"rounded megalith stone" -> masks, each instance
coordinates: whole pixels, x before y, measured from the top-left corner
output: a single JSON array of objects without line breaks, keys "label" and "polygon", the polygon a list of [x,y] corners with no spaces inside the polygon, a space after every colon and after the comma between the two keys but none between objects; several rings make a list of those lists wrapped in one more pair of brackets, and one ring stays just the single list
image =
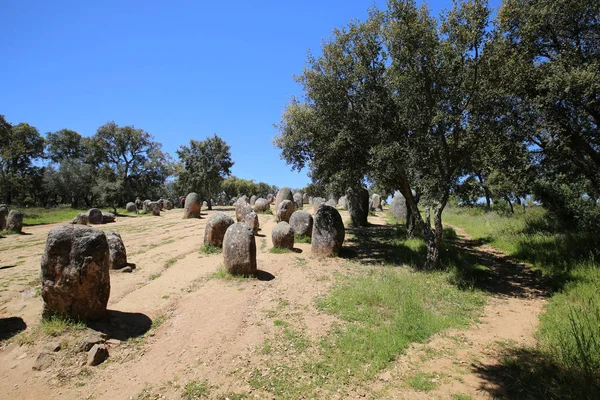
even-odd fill
[{"label": "rounded megalith stone", "polygon": [[274,247],[283,248],[293,249],[294,245],[294,232],[291,227],[287,222],[282,221],[275,226],[272,231],[272,241]]},{"label": "rounded megalith stone", "polygon": [[312,210],[313,214],[315,214],[320,206],[325,203],[325,199],[320,197],[314,197],[311,204],[312,204]]},{"label": "rounded megalith stone", "polygon": [[342,219],[338,211],[333,207],[323,204],[316,212],[314,219],[311,243],[311,250],[314,255],[321,257],[330,257],[338,255],[343,243],[345,235],[345,231]]},{"label": "rounded megalith stone", "polygon": [[372,202],[372,208],[377,211],[383,211],[381,202],[381,198],[380,195],[376,194],[373,194],[371,198]]},{"label": "rounded megalith stone", "polygon": [[306,211],[298,210],[293,213],[290,218],[289,223],[294,233],[300,236],[306,236],[310,237],[312,234],[313,222],[313,218],[311,214]]},{"label": "rounded megalith stone", "polygon": [[103,217],[102,212],[100,209],[96,208],[91,208],[93,209],[88,210],[88,222],[91,224],[102,224],[103,222]]},{"label": "rounded megalith stone", "polygon": [[293,194],[293,199],[297,210],[298,209],[302,209],[303,207],[303,199],[302,194],[301,192],[297,192]]},{"label": "rounded megalith stone", "polygon": [[302,197],[303,204],[309,204],[309,197],[307,193],[304,193]]},{"label": "rounded megalith stone", "polygon": [[205,208],[209,207],[208,206],[208,202],[207,201],[203,201],[202,203],[202,207]]},{"label": "rounded megalith stone", "polygon": [[261,198],[260,198],[255,201],[254,207],[254,211],[257,212],[265,212],[270,209],[270,205],[267,199]]},{"label": "rounded megalith stone", "polygon": [[331,207],[335,208],[337,205],[337,203],[335,199],[330,199],[326,201],[325,204]]},{"label": "rounded megalith stone", "polygon": [[245,215],[245,221],[252,229],[255,235],[258,234],[259,228],[259,219],[257,214],[253,211]]},{"label": "rounded megalith stone", "polygon": [[11,210],[8,214],[6,225],[6,230],[18,233],[22,232],[24,214],[22,212],[15,210]]},{"label": "rounded megalith stone", "polygon": [[119,233],[115,231],[110,230],[106,232],[107,240],[109,248],[109,269],[119,269],[123,268],[127,266],[127,260],[126,249]]},{"label": "rounded megalith stone", "polygon": [[279,203],[279,205],[277,209],[277,222],[286,221],[284,222],[289,222],[289,220],[293,212],[296,211],[295,203],[289,200],[284,200]]},{"label": "rounded megalith stone", "polygon": [[397,219],[406,219],[408,214],[406,200],[404,196],[399,192],[397,192],[390,203],[390,211],[393,216]]},{"label": "rounded megalith stone", "polygon": [[103,212],[102,215],[102,223],[104,224],[111,223],[115,222],[115,215],[112,213],[107,212]]},{"label": "rounded megalith stone", "polygon": [[164,202],[164,209],[168,210],[172,210],[174,207],[173,203],[170,199],[166,199]]},{"label": "rounded megalith stone", "polygon": [[237,275],[246,275],[257,273],[256,253],[256,248],[255,237],[251,227],[246,222],[238,222],[230,226],[226,232],[223,241],[223,252],[225,268],[232,274]]},{"label": "rounded megalith stone", "polygon": [[249,204],[252,206],[254,206],[257,199],[257,196],[253,195],[250,198]]},{"label": "rounded megalith stone", "polygon": [[147,204],[147,208],[148,212],[152,213],[153,216],[160,216],[160,214],[161,208],[159,203],[157,202],[151,202]]},{"label": "rounded megalith stone", "polygon": [[184,219],[193,218],[200,218],[201,210],[201,205],[202,203],[200,197],[197,193],[191,192],[193,193],[189,193],[185,199],[185,203],[183,217]]},{"label": "rounded megalith stone", "polygon": [[142,204],[143,211],[146,213],[151,212],[148,208],[148,205],[153,201],[146,199],[148,200],[144,200],[144,202]]},{"label": "rounded megalith stone", "polygon": [[253,212],[252,208],[248,202],[245,199],[241,198],[236,202],[235,207],[235,209],[237,222],[245,222],[246,216],[252,212]]},{"label": "rounded megalith stone", "polygon": [[75,216],[71,222],[72,224],[87,225],[88,223],[88,214],[86,213],[80,213],[76,216]]},{"label": "rounded megalith stone", "polygon": [[294,202],[294,198],[291,190],[289,187],[285,187],[280,189],[277,193],[275,200],[275,210],[278,210],[279,208],[280,203],[284,200],[288,200],[292,202]]},{"label": "rounded megalith stone", "polygon": [[104,316],[110,292],[110,279],[109,270],[110,256],[108,242],[105,233],[92,227],[77,225],[60,225],[49,232],[41,262],[41,271],[42,285],[41,294],[44,301],[43,316],[48,317],[54,315],[75,319],[97,319]]},{"label": "rounded megalith stone", "polygon": [[270,203],[268,204],[272,204],[274,200],[274,196],[272,194],[268,194],[267,197],[267,201]]},{"label": "rounded megalith stone", "polygon": [[138,213],[141,208],[142,208],[143,204],[143,203],[139,197],[138,196],[135,200],[134,205],[135,203],[136,208],[138,211]]},{"label": "rounded megalith stone", "polygon": [[352,221],[352,225],[356,227],[361,226],[368,226],[369,204],[369,195],[367,190],[363,187],[356,187],[354,188],[348,188],[346,192],[346,205]]},{"label": "rounded megalith stone", "polygon": [[222,212],[217,212],[208,219],[205,229],[204,238],[204,244],[210,244],[217,247],[222,247],[223,243],[224,236],[227,230],[230,226],[234,224],[234,220],[228,215]]},{"label": "rounded megalith stone", "polygon": [[129,212],[133,212],[137,213],[137,209],[138,211],[136,204],[133,202],[128,202],[126,205],[126,210]]},{"label": "rounded megalith stone", "polygon": [[0,231],[5,230],[6,226],[6,219],[9,212],[8,206],[5,204],[0,204]]}]

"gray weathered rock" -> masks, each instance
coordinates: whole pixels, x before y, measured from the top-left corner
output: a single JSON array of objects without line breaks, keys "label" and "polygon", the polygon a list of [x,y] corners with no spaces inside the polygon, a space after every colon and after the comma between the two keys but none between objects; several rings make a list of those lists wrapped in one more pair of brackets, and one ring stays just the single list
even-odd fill
[{"label": "gray weathered rock", "polygon": [[297,210],[301,210],[303,207],[303,199],[302,194],[301,192],[297,192],[293,194],[293,196],[294,202]]},{"label": "gray weathered rock", "polygon": [[390,211],[393,216],[398,219],[406,219],[408,214],[407,209],[406,199],[404,197],[400,192],[396,192],[390,204]]},{"label": "gray weathered rock", "polygon": [[338,255],[343,243],[345,236],[345,231],[342,219],[338,211],[334,208],[324,204],[318,210],[315,215],[311,243],[311,250],[314,255],[321,257],[330,257]]},{"label": "gray weathered rock", "polygon": [[338,206],[342,207],[343,209],[347,209],[347,203],[346,196],[341,196],[338,200]]},{"label": "gray weathered rock", "polygon": [[377,211],[383,211],[381,202],[381,198],[380,195],[376,194],[373,194],[371,198],[372,202],[372,208]]},{"label": "gray weathered rock", "polygon": [[208,202],[207,201],[203,201],[202,203],[202,207],[205,208],[209,207],[208,206]]},{"label": "gray weathered rock", "polygon": [[93,209],[88,210],[88,220],[90,224],[103,224],[103,217],[102,212],[100,209],[96,208],[91,208]]},{"label": "gray weathered rock", "polygon": [[9,212],[8,206],[5,204],[0,204],[0,231],[5,230],[6,228],[6,219]]},{"label": "gray weathered rock", "polygon": [[222,212],[217,212],[208,219],[205,229],[204,238],[204,243],[214,245],[212,246],[222,247],[223,243],[224,236],[227,230],[230,226],[234,224],[234,220],[229,216]]},{"label": "gray weathered rock", "polygon": [[173,203],[170,199],[166,199],[163,204],[164,204],[164,209],[168,210],[172,210],[174,207]]},{"label": "gray weathered rock", "polygon": [[310,237],[312,234],[313,222],[313,218],[311,214],[306,211],[298,210],[293,213],[290,218],[289,223],[294,233],[301,236],[306,236]]},{"label": "gray weathered rock", "polygon": [[60,225],[49,232],[41,262],[42,296],[44,303],[43,316],[56,315],[76,319],[96,319],[104,316],[110,292],[110,284],[109,263],[110,257],[109,248],[106,236],[102,231],[91,227],[79,225]]},{"label": "gray weathered rock", "polygon": [[79,347],[79,351],[85,352],[89,351],[94,345],[99,344],[105,343],[105,339],[101,334],[97,333],[92,333],[90,334],[84,338]]},{"label": "gray weathered rock", "polygon": [[185,200],[185,203],[183,217],[184,219],[193,218],[201,218],[201,201],[200,196],[196,193],[193,192],[188,194]]},{"label": "gray weathered rock", "polygon": [[149,210],[148,205],[153,201],[146,199],[148,200],[144,200],[144,202],[142,204],[143,211],[146,213],[151,212],[151,210]]},{"label": "gray weathered rock", "polygon": [[368,225],[369,205],[369,193],[365,188],[359,187],[361,188],[348,188],[346,192],[346,204],[352,221],[352,225],[356,227]]},{"label": "gray weathered rock", "polygon": [[277,209],[277,222],[282,222],[280,221],[289,222],[289,219],[294,211],[296,210],[295,203],[291,201],[286,199],[287,200],[284,200],[279,203],[279,207]]},{"label": "gray weathered rock", "polygon": [[109,265],[111,269],[119,269],[123,268],[127,266],[127,258],[126,249],[119,233],[115,231],[110,230],[106,232],[107,241],[109,246]]},{"label": "gray weathered rock", "polygon": [[273,246],[275,247],[292,249],[294,246],[294,232],[291,227],[287,222],[281,221],[273,228],[272,233],[272,238]]},{"label": "gray weathered rock", "polygon": [[259,228],[259,219],[257,214],[253,211],[245,215],[245,222],[250,226],[253,231],[254,235],[258,234]]},{"label": "gray weathered rock", "polygon": [[313,214],[316,214],[317,211],[320,206],[325,203],[325,199],[320,197],[314,197],[312,200],[312,210]]},{"label": "gray weathered rock", "polygon": [[130,266],[126,266],[120,270],[123,273],[129,273],[133,272],[133,268]]},{"label": "gray weathered rock", "polygon": [[279,190],[275,199],[275,210],[279,210],[279,206],[282,201],[284,200],[288,200],[292,202],[294,202],[294,200],[292,192],[290,188],[288,187],[284,187]]},{"label": "gray weathered rock", "polygon": [[148,212],[151,212],[153,216],[160,216],[160,210],[161,212],[160,204],[157,202],[151,202],[149,203],[148,203],[146,209],[147,207]]},{"label": "gray weathered rock", "polygon": [[329,205],[331,207],[336,208],[337,204],[336,200],[334,199],[330,199],[328,200],[323,204]]},{"label": "gray weathered rock", "polygon": [[274,198],[275,197],[271,194],[268,194],[267,197],[267,201],[270,203],[268,204],[273,204]]},{"label": "gray weathered rock", "polygon": [[72,224],[87,225],[88,223],[88,214],[86,213],[79,213],[78,215],[73,218],[71,222]]},{"label": "gray weathered rock", "polygon": [[245,275],[254,274],[257,272],[255,236],[250,226],[246,223],[242,222],[238,222],[230,226],[226,231],[223,242],[223,252],[225,268],[232,274],[241,274]]},{"label": "gray weathered rock", "polygon": [[102,223],[104,224],[111,223],[115,222],[115,215],[112,213],[107,212],[103,212],[102,215]]},{"label": "gray weathered rock", "polygon": [[52,352],[43,351],[42,352],[38,354],[35,361],[33,366],[32,367],[33,370],[38,371],[42,371],[48,368],[53,364],[55,360],[55,356]]},{"label": "gray weathered rock", "polygon": [[252,208],[249,203],[242,198],[241,198],[236,202],[235,209],[237,222],[244,222],[246,218],[246,216],[252,212],[253,212]]},{"label": "gray weathered rock", "polygon": [[128,202],[126,205],[126,210],[129,212],[133,212],[137,213],[138,210],[136,204],[132,202]]},{"label": "gray weathered rock", "polygon": [[302,199],[303,197],[303,204],[309,204],[309,197],[307,193],[304,193]]},{"label": "gray weathered rock", "polygon": [[103,344],[96,344],[89,350],[87,360],[87,365],[92,366],[96,366],[104,362],[108,358],[109,354],[107,347]]},{"label": "gray weathered rock", "polygon": [[257,199],[257,196],[253,195],[250,198],[249,204],[252,206],[254,206]]},{"label": "gray weathered rock", "polygon": [[11,231],[17,233],[21,233],[22,231],[24,214],[22,212],[15,210],[11,210],[8,214],[6,225],[6,230]]},{"label": "gray weathered rock", "polygon": [[270,209],[270,204],[268,200],[263,198],[258,198],[260,199],[257,199],[254,205],[254,211],[257,212],[264,212]]}]

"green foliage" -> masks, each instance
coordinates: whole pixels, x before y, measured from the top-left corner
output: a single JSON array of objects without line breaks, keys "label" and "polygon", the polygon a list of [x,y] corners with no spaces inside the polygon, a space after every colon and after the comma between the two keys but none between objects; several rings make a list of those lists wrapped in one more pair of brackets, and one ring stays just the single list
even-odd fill
[{"label": "green foliage", "polygon": [[[221,189],[224,196],[224,200],[228,200],[236,197],[238,198],[244,195],[251,197],[253,195],[259,197],[266,198],[268,194],[273,194],[277,193],[278,187],[262,182],[257,183],[252,180],[241,179],[234,176],[230,176],[224,180],[221,185]],[[266,213],[273,213],[269,209]]]},{"label": "green foliage", "polygon": [[408,377],[407,380],[407,384],[412,388],[418,391],[422,391],[427,392],[433,390],[437,388],[438,384],[434,379],[437,378],[437,374],[419,372],[415,374]]},{"label": "green foliage", "polygon": [[86,211],[74,209],[64,206],[49,209],[39,208],[31,208],[21,209],[24,215],[23,222],[24,226],[32,226],[70,221],[78,214]]}]

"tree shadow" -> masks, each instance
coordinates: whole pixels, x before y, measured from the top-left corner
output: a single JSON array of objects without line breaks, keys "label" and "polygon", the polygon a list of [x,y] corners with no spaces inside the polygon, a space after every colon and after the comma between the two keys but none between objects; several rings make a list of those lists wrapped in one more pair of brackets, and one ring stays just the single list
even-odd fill
[{"label": "tree shadow", "polygon": [[271,281],[275,279],[275,276],[268,272],[261,270],[257,270],[256,275],[256,279],[260,281]]},{"label": "tree shadow", "polygon": [[103,333],[107,335],[111,338],[117,339],[123,341],[133,338],[139,337],[145,334],[152,326],[152,320],[144,314],[140,313],[132,313],[113,310],[107,310],[105,317],[99,320],[87,322],[87,326],[92,329]]},{"label": "tree shadow", "polygon": [[254,236],[259,237],[263,238],[267,236],[264,234],[258,234],[258,233]]},{"label": "tree shadow", "polygon": [[472,365],[473,372],[485,380],[486,384],[482,385],[479,389],[487,393],[493,398],[526,399],[600,399],[600,377],[585,378],[581,373],[566,369],[552,362],[540,351],[528,348],[512,348],[503,350],[501,363],[489,365],[479,363]]},{"label": "tree shadow", "polygon": [[4,266],[0,266],[0,270],[8,269],[12,268],[14,268],[17,266],[15,265],[8,265]]},{"label": "tree shadow", "polygon": [[291,251],[295,253],[303,253],[303,250],[299,248],[292,248]]},{"label": "tree shadow", "polygon": [[10,338],[27,328],[27,326],[23,319],[19,317],[9,317],[7,318],[0,318],[0,340],[5,340]]}]

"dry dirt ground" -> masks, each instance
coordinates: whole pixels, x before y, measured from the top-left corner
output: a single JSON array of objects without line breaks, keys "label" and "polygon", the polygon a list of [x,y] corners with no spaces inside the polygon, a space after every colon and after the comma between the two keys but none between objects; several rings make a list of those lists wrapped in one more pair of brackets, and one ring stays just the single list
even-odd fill
[{"label": "dry dirt ground", "polygon": [[[250,380],[257,369],[264,371],[273,361],[265,346],[276,346],[282,336],[282,328],[273,322],[281,319],[301,330],[313,344],[326,334],[337,319],[316,309],[315,300],[327,293],[338,274],[357,273],[344,258],[321,260],[310,257],[310,244],[297,244],[294,253],[271,254],[271,232],[276,220],[270,215],[259,215],[261,231],[257,239],[258,279],[223,279],[218,277],[222,264],[222,254],[200,254],[206,220],[213,211],[205,211],[202,219],[182,220],[182,210],[170,210],[157,217],[119,217],[115,223],[99,227],[119,231],[128,250],[128,260],[137,266],[131,274],[112,270],[108,320],[81,330],[72,330],[55,337],[46,335],[41,328],[42,299],[39,295],[39,265],[47,234],[53,225],[26,227],[24,235],[13,235],[0,239],[0,324],[21,331],[0,340],[0,399],[128,399],[181,398],[186,382],[206,381],[210,387],[208,398],[272,398],[250,386]],[[413,346],[395,360],[376,380],[343,388],[333,397],[340,398],[449,398],[458,393],[475,398],[489,398],[500,390],[486,371],[498,362],[498,351],[508,343],[531,344],[544,301],[543,293],[527,283],[525,270],[491,249],[469,241],[460,230],[465,248],[487,258],[498,277],[481,317],[465,330],[447,331],[434,337],[427,343]],[[86,354],[78,351],[81,340],[95,330],[109,335],[109,359],[98,367],[85,367]],[[439,381],[437,389],[426,393],[412,390],[405,382],[406,377],[416,372],[433,373]],[[38,371],[32,369],[37,356],[48,343],[59,343],[63,349],[55,353],[45,369]],[[291,360],[301,355],[291,346],[280,349]],[[369,217],[371,223],[384,224],[383,217]],[[224,208],[231,216],[234,209]]]}]

